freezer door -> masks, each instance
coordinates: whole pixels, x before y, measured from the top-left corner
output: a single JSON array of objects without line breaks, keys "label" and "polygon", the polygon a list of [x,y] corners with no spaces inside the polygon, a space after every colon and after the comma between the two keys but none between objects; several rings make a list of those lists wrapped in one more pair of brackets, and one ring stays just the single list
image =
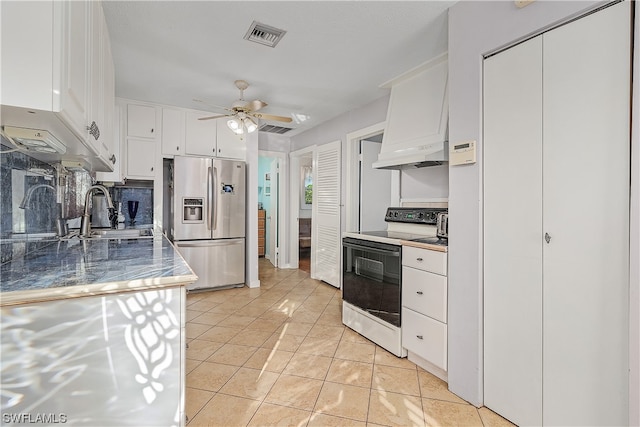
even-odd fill
[{"label": "freezer door", "polygon": [[210,239],[212,235],[211,222],[209,215],[211,211],[210,197],[212,188],[212,164],[210,158],[183,157],[177,155],[174,160],[173,204],[174,230],[173,236],[175,240]]},{"label": "freezer door", "polygon": [[187,286],[188,290],[204,289],[235,285],[243,285],[245,280],[245,244],[244,239],[223,239],[219,240],[174,242],[177,249],[199,278],[195,283]]},{"label": "freezer door", "polygon": [[246,193],[245,178],[246,170],[244,162],[218,159],[213,159],[213,188],[212,195],[213,217],[212,226],[213,238],[236,238],[245,237],[245,205]]}]

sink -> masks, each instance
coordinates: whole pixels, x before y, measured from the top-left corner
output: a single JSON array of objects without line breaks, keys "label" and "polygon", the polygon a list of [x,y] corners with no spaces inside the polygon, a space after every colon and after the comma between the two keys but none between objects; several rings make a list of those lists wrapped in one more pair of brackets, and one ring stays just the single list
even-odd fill
[{"label": "sink", "polygon": [[153,229],[105,229],[103,230],[92,230],[90,238],[115,239],[130,239],[149,238],[153,237]]}]

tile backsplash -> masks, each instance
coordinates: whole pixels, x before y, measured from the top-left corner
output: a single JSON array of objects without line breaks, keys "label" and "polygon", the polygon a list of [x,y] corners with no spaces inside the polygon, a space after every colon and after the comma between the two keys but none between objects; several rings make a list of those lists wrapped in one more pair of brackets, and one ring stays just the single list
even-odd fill
[{"label": "tile backsplash", "polygon": [[[36,234],[56,232],[56,220],[61,217],[68,220],[70,229],[79,226],[85,203],[85,196],[88,190],[95,181],[90,173],[81,169],[65,169],[59,164],[50,164],[32,157],[20,151],[13,150],[14,147],[0,136],[0,192],[0,240],[4,240],[0,245],[2,263],[10,260],[15,254],[9,239],[13,234],[20,233]],[[138,209],[135,219],[135,225],[153,225],[153,188],[150,182],[133,182],[120,186],[108,188],[116,207],[121,203],[126,226],[130,226],[130,218],[127,201],[138,201]],[[24,199],[30,188],[34,188],[28,200]],[[25,210],[19,207],[24,200],[26,203]]]},{"label": "tile backsplash", "polygon": [[[82,213],[84,202],[83,198],[92,181],[89,173],[85,171],[70,171],[64,174],[58,180],[58,173],[55,166],[36,159],[22,152],[16,151],[11,151],[13,147],[9,144],[2,143],[0,147],[0,211],[0,236],[6,237],[11,233],[41,233],[56,232],[55,221],[61,214],[64,218],[79,217]],[[55,192],[46,186],[35,188],[24,210],[19,207],[29,188],[39,184],[45,184],[55,188]]]}]

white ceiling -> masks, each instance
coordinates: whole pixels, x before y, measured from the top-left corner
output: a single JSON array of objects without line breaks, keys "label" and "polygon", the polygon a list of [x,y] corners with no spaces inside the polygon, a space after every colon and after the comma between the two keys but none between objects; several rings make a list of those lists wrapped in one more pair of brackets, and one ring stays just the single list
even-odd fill
[{"label": "white ceiling", "polygon": [[[116,72],[116,96],[220,113],[225,112],[193,101],[196,97],[216,105],[228,106],[240,96],[233,80],[244,79],[251,84],[245,92],[245,100],[260,99],[270,104],[260,112],[288,116],[295,114],[309,116],[305,122],[288,124],[295,129],[285,134],[292,136],[345,112],[360,107],[389,93],[379,85],[447,50],[447,10],[455,1],[107,1],[103,5],[110,34]],[[288,31],[275,49],[248,41],[243,38],[253,20]],[[279,121],[270,124],[285,125]]]}]

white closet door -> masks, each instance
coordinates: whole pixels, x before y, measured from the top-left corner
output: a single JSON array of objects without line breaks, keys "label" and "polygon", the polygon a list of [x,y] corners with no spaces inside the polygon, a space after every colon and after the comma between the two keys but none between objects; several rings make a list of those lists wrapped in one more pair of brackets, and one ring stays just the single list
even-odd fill
[{"label": "white closet door", "polygon": [[269,209],[266,220],[266,226],[269,230],[269,236],[268,245],[266,249],[266,256],[274,267],[279,267],[279,240],[278,242],[279,226],[279,162],[277,158],[270,163],[270,178],[271,184],[270,191],[271,191]]},{"label": "white closet door", "polygon": [[336,287],[340,287],[340,277],[341,267],[340,263],[341,239],[340,232],[341,148],[340,140],[318,147],[314,153],[313,180],[312,258],[311,262],[315,267],[312,271],[312,277],[326,282]]},{"label": "white closet door", "polygon": [[519,425],[542,425],[542,239],[542,126],[542,37],[537,37],[490,58],[484,61],[484,256],[484,404]]},{"label": "white closet door", "polygon": [[543,391],[544,425],[628,425],[628,315],[629,165],[630,33],[629,2],[623,2],[544,34],[544,142],[543,229],[552,239],[544,245],[544,272],[543,281],[544,303]]}]

